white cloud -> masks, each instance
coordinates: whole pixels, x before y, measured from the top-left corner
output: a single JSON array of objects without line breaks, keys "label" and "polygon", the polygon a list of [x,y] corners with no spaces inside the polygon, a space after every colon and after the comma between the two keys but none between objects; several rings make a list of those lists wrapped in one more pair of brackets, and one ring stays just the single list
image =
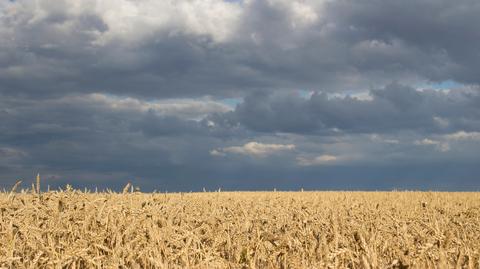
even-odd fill
[{"label": "white cloud", "polygon": [[414,142],[415,145],[426,146],[434,146],[436,150],[443,152],[446,152],[450,150],[450,146],[448,143],[430,139],[426,138],[422,140],[418,140]]},{"label": "white cloud", "polygon": [[291,5],[292,19],[292,24],[293,28],[295,28],[299,26],[305,26],[310,25],[314,23],[318,20],[318,15],[315,10],[304,2],[300,2],[292,1]]},{"label": "white cloud", "polygon": [[446,135],[445,138],[449,140],[480,140],[480,132],[470,132],[460,131],[455,133]]},{"label": "white cloud", "polygon": [[414,142],[415,145],[426,146],[434,146],[436,150],[443,152],[451,151],[451,144],[456,145],[455,142],[468,141],[476,141],[480,140],[480,132],[470,132],[460,131],[454,133],[438,136],[438,140],[426,138],[422,140],[418,140]]},{"label": "white cloud", "polygon": [[223,42],[227,40],[231,37],[240,17],[242,10],[238,4],[220,0],[198,0],[188,1],[184,0],[170,1],[158,1],[152,0],[136,1],[102,0],[97,3],[97,10],[100,14],[109,28],[108,33],[99,40],[101,44],[117,38],[134,41],[140,40],[143,38],[153,36],[156,32],[163,31],[168,31],[169,35],[175,35],[184,33],[211,36],[215,42]]},{"label": "white cloud", "polygon": [[53,16],[67,17],[71,20],[56,24],[56,31],[73,32],[78,30],[72,21],[91,15],[98,16],[108,28],[103,32],[93,30],[87,34],[94,36],[93,45],[103,45],[113,42],[118,43],[119,40],[133,43],[140,42],[146,38],[156,37],[160,31],[172,35],[184,33],[210,37],[216,42],[223,42],[231,38],[242,13],[241,4],[218,0],[183,0],[167,1],[145,0],[140,1],[120,0],[101,0],[85,1],[81,0],[57,1],[53,2],[46,0],[23,0],[0,6],[0,15],[8,16],[9,20],[17,24],[37,25]]},{"label": "white cloud", "polygon": [[207,126],[210,127],[215,127],[216,124],[214,124],[216,123],[210,120],[207,121]]},{"label": "white cloud", "polygon": [[422,140],[419,140],[415,141],[415,144],[418,145],[436,145],[440,143],[441,142],[433,140],[426,138]]},{"label": "white cloud", "polygon": [[210,155],[215,156],[223,156],[227,155],[225,153],[215,149],[210,151]]},{"label": "white cloud", "polygon": [[[224,113],[232,110],[232,108],[223,103],[208,99],[195,99],[187,98],[167,99],[148,101],[138,99],[130,97],[120,97],[109,95],[96,93],[94,94],[90,94],[85,97],[76,97],[79,98],[83,98],[87,101],[98,103],[103,106],[107,106],[111,109],[116,110],[134,110],[144,112],[146,112],[150,110],[161,116],[170,115],[191,119],[200,119],[208,114],[217,112],[220,113]],[[213,122],[208,125],[211,126]]]},{"label": "white cloud", "polygon": [[331,155],[325,154],[327,155],[323,155],[317,156],[313,158],[301,157],[297,157],[297,163],[302,166],[306,166],[323,165],[330,164],[334,162],[339,160],[339,157],[332,155]]},{"label": "white cloud", "polygon": [[211,155],[221,156],[222,154],[229,153],[240,154],[253,156],[262,157],[272,154],[284,151],[287,151],[295,149],[295,145],[291,144],[265,144],[253,141],[245,144],[242,146],[237,146],[227,147],[210,151]]}]

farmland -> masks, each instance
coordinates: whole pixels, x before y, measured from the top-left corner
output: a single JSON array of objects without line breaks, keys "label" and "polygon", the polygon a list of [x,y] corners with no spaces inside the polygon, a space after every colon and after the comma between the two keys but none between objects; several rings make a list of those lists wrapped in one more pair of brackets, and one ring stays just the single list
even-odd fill
[{"label": "farmland", "polygon": [[480,193],[401,192],[227,192],[171,193],[110,192],[92,193],[70,189],[38,193],[34,189],[30,191],[0,193],[0,268],[381,268],[480,268]]}]

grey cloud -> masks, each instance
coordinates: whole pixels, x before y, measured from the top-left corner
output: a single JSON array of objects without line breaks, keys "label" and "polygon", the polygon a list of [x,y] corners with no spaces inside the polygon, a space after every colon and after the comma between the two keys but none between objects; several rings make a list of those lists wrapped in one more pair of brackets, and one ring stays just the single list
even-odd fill
[{"label": "grey cloud", "polygon": [[198,135],[200,134],[205,135],[208,129],[204,129],[200,122],[192,120],[183,120],[173,116],[169,116],[165,117],[155,115],[154,113],[150,112],[137,122],[133,124],[131,130],[140,130],[144,134],[148,136],[167,136],[171,135],[175,136],[182,135]]},{"label": "grey cloud", "polygon": [[[242,96],[255,90],[305,89],[335,91],[365,89],[371,85],[380,87],[394,80],[415,83],[422,81],[442,81],[450,79],[465,83],[478,84],[478,34],[476,30],[478,6],[475,2],[464,0],[453,3],[442,1],[412,1],[400,4],[393,1],[337,1],[324,4],[314,1],[301,2],[279,1],[275,2],[253,1],[246,3],[215,3],[234,7],[223,12],[232,16],[241,11],[235,24],[227,24],[230,28],[195,32],[195,28],[203,25],[182,25],[175,21],[158,26],[146,25],[138,31],[129,30],[137,22],[125,17],[127,30],[119,37],[116,29],[110,29],[108,19],[103,13],[82,2],[78,11],[67,2],[58,2],[53,9],[41,0],[38,5],[26,0],[6,4],[0,24],[2,37],[0,64],[1,92],[11,95],[35,95],[39,98],[48,95],[61,95],[67,92],[102,92],[143,97],[203,96],[207,94],[219,96]],[[221,31],[229,32],[229,38],[217,40]],[[151,9],[159,8],[152,4]]]},{"label": "grey cloud", "polygon": [[[276,134],[271,130],[261,133],[236,125],[223,126],[216,121],[213,126],[209,116],[199,121],[173,116],[157,115],[153,109],[143,111],[134,109],[130,106],[115,107],[87,96],[51,99],[40,102],[30,99],[18,99],[3,96],[0,102],[2,109],[0,131],[0,177],[3,186],[13,184],[18,177],[26,181],[38,172],[43,175],[45,182],[53,187],[71,183],[76,186],[121,188],[127,181],[132,181],[146,190],[186,191],[206,189],[267,189],[333,188],[347,189],[370,188],[385,189],[399,187],[464,189],[476,185],[472,176],[477,161],[478,143],[467,139],[452,143],[450,152],[438,152],[434,147],[417,145],[413,142],[427,138],[441,141],[443,134],[421,134],[417,132],[395,132],[391,134],[380,134],[373,139],[370,135],[352,132],[326,133],[320,135]],[[228,154],[224,156],[213,156],[209,153],[214,149],[237,148],[253,141],[266,145],[290,145],[287,150],[260,158],[242,154]],[[314,162],[307,166],[299,165],[297,157],[313,160],[319,156],[337,156],[339,162]],[[294,113],[305,104],[299,99],[292,103],[290,113]],[[411,174],[405,172],[406,167],[417,167],[420,172]],[[411,108],[411,102],[400,102],[398,106]],[[447,175],[457,176],[457,181],[451,182]],[[288,124],[292,131],[297,126]],[[278,106],[284,101],[277,99]],[[219,112],[218,117],[226,115]],[[260,114],[251,116],[261,118]],[[463,167],[456,170],[451,167]],[[390,102],[387,97],[383,102]]]},{"label": "grey cloud", "polygon": [[[40,100],[3,96],[0,100],[2,111],[0,117],[0,150],[1,172],[0,177],[3,186],[10,184],[19,178],[27,179],[37,172],[42,173],[46,182],[55,187],[69,182],[79,186],[118,186],[134,179],[139,184],[153,188],[168,188],[172,190],[186,188],[194,175],[208,172],[215,169],[216,161],[209,153],[212,148],[221,147],[226,141],[246,136],[240,131],[223,129],[218,126],[214,126],[205,119],[193,120],[187,117],[204,109],[198,104],[184,107],[180,114],[177,108],[169,113],[162,109],[162,103],[156,104],[160,107],[141,110],[134,106],[138,102],[115,97],[107,100],[89,95],[76,95],[65,97]],[[194,188],[207,184],[216,185],[208,177]],[[184,181],[184,187],[179,186],[177,180]]]},{"label": "grey cloud", "polygon": [[258,132],[281,132],[305,134],[318,134],[331,135],[338,131],[348,133],[389,133],[401,131],[408,131],[427,134],[453,132],[461,130],[477,131],[480,113],[478,99],[479,94],[478,90],[457,90],[447,93],[436,90],[427,90],[421,91],[399,84],[389,84],[385,88],[370,91],[371,99],[364,100],[349,96],[343,97],[330,97],[325,93],[316,93],[307,99],[298,95],[270,94],[261,93],[248,96],[242,104],[238,105],[234,112],[225,113],[223,121],[231,125],[240,124]]},{"label": "grey cloud", "polygon": [[478,48],[480,37],[476,27],[480,22],[477,14],[480,8],[477,2],[469,0],[453,2],[447,1],[405,1],[401,2],[395,1],[373,1],[346,1],[338,1],[331,5],[332,16],[337,16],[341,18],[341,22],[344,26],[350,25],[363,35],[373,40],[380,40],[390,45],[399,40],[412,48],[411,51],[419,50],[423,56],[423,64],[419,62],[419,66],[406,66],[433,80],[440,80],[453,79],[464,82],[478,84],[478,65],[480,61]]}]

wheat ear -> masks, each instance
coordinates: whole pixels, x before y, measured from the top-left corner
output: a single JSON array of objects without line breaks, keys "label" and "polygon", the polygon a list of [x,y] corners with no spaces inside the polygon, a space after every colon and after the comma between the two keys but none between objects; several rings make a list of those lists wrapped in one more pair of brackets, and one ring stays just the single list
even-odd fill
[{"label": "wheat ear", "polygon": [[12,188],[8,197],[8,199],[11,199],[13,197],[16,190],[19,185],[21,184],[22,180],[19,180],[19,182],[18,180]]},{"label": "wheat ear", "polygon": [[129,189],[131,185],[131,184],[129,181],[126,186],[124,188],[122,193],[124,194],[128,193]]}]

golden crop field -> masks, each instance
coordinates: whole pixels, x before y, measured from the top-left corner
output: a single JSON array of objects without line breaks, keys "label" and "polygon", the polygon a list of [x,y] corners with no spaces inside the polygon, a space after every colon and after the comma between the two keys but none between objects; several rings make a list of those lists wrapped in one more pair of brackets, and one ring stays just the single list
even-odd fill
[{"label": "golden crop field", "polygon": [[35,194],[35,190],[20,193],[4,192],[0,194],[0,268],[480,268],[480,193],[402,192],[221,192],[154,194],[129,192],[119,193],[106,192],[90,193],[70,189]]}]

